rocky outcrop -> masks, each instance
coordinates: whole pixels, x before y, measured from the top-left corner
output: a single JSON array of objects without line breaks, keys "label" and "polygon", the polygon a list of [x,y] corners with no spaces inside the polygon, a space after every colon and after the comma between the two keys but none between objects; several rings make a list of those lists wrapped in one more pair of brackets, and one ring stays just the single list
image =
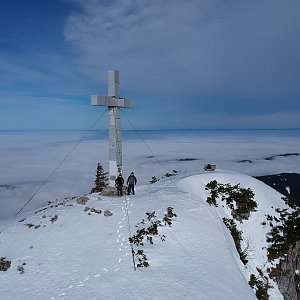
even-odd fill
[{"label": "rocky outcrop", "polygon": [[77,204],[85,205],[89,200],[89,198],[85,196],[81,196],[76,199]]},{"label": "rocky outcrop", "polygon": [[[104,187],[100,193],[101,195],[106,196],[116,196],[118,195],[117,188],[115,187],[105,186],[107,187]],[[126,187],[123,187],[123,195],[127,194],[126,193]]]},{"label": "rocky outcrop", "polygon": [[11,261],[5,258],[6,257],[1,257],[0,262],[0,271],[7,271],[11,266]]},{"label": "rocky outcrop", "polygon": [[295,246],[291,246],[284,258],[281,258],[279,264],[274,268],[270,270],[270,276],[273,280],[277,282],[279,289],[283,296],[285,300],[300,300],[300,242],[296,242]]}]

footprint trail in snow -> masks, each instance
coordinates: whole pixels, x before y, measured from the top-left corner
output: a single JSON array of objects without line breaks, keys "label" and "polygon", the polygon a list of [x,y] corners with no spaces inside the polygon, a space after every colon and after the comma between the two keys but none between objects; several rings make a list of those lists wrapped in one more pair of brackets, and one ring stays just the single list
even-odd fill
[{"label": "footprint trail in snow", "polygon": [[[128,233],[126,230],[127,227],[128,215],[126,215],[131,213],[128,209],[129,201],[127,198],[123,200],[123,204],[121,208],[122,214],[120,221],[118,222],[118,226],[116,232],[116,237],[117,235],[116,241],[118,245],[118,251],[120,254],[116,261],[116,263],[109,267],[108,266],[104,267],[100,273],[92,275],[88,275],[74,283],[69,285],[64,291],[60,293],[55,297],[51,297],[50,300],[65,298],[69,295],[66,294],[74,288],[81,288],[85,286],[85,283],[91,280],[96,280],[102,277],[101,276],[110,272],[116,272],[120,270],[120,264],[129,256],[128,247]],[[121,252],[124,252],[123,256]]]}]

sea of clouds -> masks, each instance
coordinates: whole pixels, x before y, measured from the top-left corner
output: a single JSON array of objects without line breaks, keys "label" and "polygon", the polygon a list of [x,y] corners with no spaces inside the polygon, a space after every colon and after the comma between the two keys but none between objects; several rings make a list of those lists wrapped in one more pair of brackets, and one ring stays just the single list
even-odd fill
[{"label": "sea of clouds", "polygon": [[[149,180],[154,176],[160,178],[174,170],[178,172],[202,172],[204,163],[215,163],[218,168],[236,171],[254,176],[275,174],[285,172],[300,173],[300,137],[299,130],[188,130],[174,131],[123,131],[123,171],[125,180],[132,170],[136,173],[139,185],[149,184]],[[60,201],[65,198],[87,194],[94,185],[97,163],[101,162],[108,171],[108,131],[47,131],[25,132],[15,132],[0,132],[0,219],[7,218],[13,216],[31,199],[22,212],[28,211],[43,206],[49,201]]]}]

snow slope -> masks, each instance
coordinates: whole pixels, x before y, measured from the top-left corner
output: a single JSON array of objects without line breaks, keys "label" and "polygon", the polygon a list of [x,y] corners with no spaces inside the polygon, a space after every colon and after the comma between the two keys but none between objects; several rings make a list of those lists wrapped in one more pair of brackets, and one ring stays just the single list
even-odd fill
[{"label": "snow slope", "polygon": [[[77,204],[75,199],[62,204],[50,205],[42,210],[21,215],[17,218],[0,221],[0,255],[12,261],[11,268],[5,272],[0,272],[0,291],[1,299],[181,299],[246,299],[257,299],[248,282],[250,273],[257,274],[256,267],[265,270],[267,266],[265,234],[269,229],[260,225],[265,218],[266,213],[274,213],[275,207],[285,207],[280,194],[254,178],[240,173],[218,170],[214,172],[197,172],[169,178],[151,185],[137,186],[136,196],[106,197],[95,194],[88,195],[90,200],[84,205]],[[241,184],[241,186],[253,189],[259,209],[246,221],[239,225],[251,242],[251,258],[247,267],[242,264],[229,231],[222,222],[222,217],[230,214],[226,207],[212,207],[206,203],[207,192],[204,187],[206,183],[215,179],[221,183]],[[148,258],[150,266],[134,271],[130,245],[127,238],[136,231],[135,225],[145,218],[145,213],[155,211],[158,218],[162,218],[168,207],[172,207],[177,215],[171,227],[160,227],[158,231],[166,236],[166,240],[155,239],[153,245],[145,243],[143,249]],[[283,299],[274,282],[270,292],[270,299]],[[101,210],[100,214],[90,210],[84,211],[85,207]],[[112,212],[111,216],[104,216],[105,209]],[[17,270],[20,265],[24,267],[24,274]]]}]

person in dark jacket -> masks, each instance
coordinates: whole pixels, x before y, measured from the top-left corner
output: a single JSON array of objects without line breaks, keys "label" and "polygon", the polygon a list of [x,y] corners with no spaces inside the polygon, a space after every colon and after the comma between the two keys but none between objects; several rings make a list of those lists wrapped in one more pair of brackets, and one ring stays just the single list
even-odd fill
[{"label": "person in dark jacket", "polygon": [[118,191],[118,196],[123,196],[123,190],[124,180],[121,173],[120,173],[118,177],[116,178],[115,183],[116,186]]},{"label": "person in dark jacket", "polygon": [[135,176],[133,172],[131,172],[131,173],[127,180],[128,190],[128,194],[129,196],[131,194],[131,190],[133,195],[135,194],[134,187],[135,186],[137,182],[137,178]]}]

